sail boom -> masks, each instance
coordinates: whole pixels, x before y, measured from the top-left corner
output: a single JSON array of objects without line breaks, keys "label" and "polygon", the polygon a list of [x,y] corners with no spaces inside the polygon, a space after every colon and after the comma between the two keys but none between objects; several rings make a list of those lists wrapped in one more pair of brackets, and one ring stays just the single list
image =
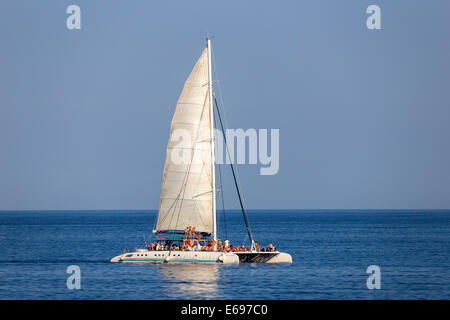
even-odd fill
[{"label": "sail boom", "polygon": [[[159,234],[183,234],[185,233],[184,230],[156,230],[156,233]],[[203,236],[210,236],[211,234],[212,233],[204,232],[197,232],[197,233],[202,235]]]}]

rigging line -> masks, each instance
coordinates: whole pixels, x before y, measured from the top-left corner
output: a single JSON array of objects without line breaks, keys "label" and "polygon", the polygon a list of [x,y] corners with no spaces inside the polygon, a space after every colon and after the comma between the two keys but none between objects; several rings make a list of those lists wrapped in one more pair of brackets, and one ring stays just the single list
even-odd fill
[{"label": "rigging line", "polygon": [[[192,147],[193,148],[185,148],[192,150],[191,155],[190,161],[184,177],[183,178],[183,184],[180,190],[179,194],[180,196],[182,191],[183,193],[183,197],[185,193],[185,189],[182,188],[186,186],[186,185],[189,178],[190,171],[195,153],[195,146],[197,143],[198,138],[200,133],[201,122],[203,117],[206,103],[206,99],[207,95],[205,95],[204,101],[202,107],[202,112],[200,116],[200,119],[198,123],[196,128],[196,132]],[[181,211],[181,206],[180,204],[180,210],[178,211]],[[179,218],[179,216],[178,215],[177,222]],[[172,221],[172,219],[170,223],[171,225]]]},{"label": "rigging line", "polygon": [[[183,186],[178,194],[175,198],[170,206],[167,211],[169,213],[172,209],[173,207],[173,211],[169,225],[168,224],[169,229],[172,222],[176,207],[174,207],[179,199],[180,197]],[[166,214],[165,216],[161,218],[161,223],[164,223],[167,219],[169,215],[169,214]],[[185,179],[185,177],[183,177],[183,182]],[[160,200],[160,205],[162,202],[162,200]],[[159,211],[158,213],[158,218],[159,216]],[[165,172],[165,168],[164,166],[164,170]],[[185,175],[186,177],[186,172]],[[167,159],[166,160],[167,162]],[[165,182],[165,179],[164,180]]]},{"label": "rigging line", "polygon": [[[230,128],[229,123],[228,125],[226,110],[224,102],[222,89],[221,86],[219,73],[217,69],[217,66],[214,59],[214,56],[212,56],[213,62],[213,69],[215,73],[217,84],[218,91],[217,89],[217,91],[219,100],[222,107],[222,111],[224,126],[224,128]],[[236,178],[238,182],[239,185],[241,185],[241,189],[245,189],[244,188],[241,183],[239,175],[239,173],[236,169]],[[230,158],[230,162],[232,161]]]},{"label": "rigging line", "polygon": [[[221,127],[224,128],[229,128],[228,122],[227,120],[226,109],[224,106],[223,94],[221,86],[219,74],[217,68],[217,66],[214,59],[214,56],[212,56],[213,62],[213,67],[216,77],[217,84],[219,96],[221,103],[223,113],[224,123],[226,125]],[[241,185],[238,171],[236,170],[235,175],[236,173],[236,179],[239,185]],[[216,102],[216,107],[218,111],[218,109],[217,100]],[[232,162],[231,156],[230,158],[230,162]]]},{"label": "rigging line", "polygon": [[[205,101],[203,107],[198,129],[196,140],[200,134],[199,135],[201,124],[201,122],[203,118],[206,104],[206,97],[209,97],[209,88],[208,86],[207,96],[206,94]],[[203,226],[205,224],[200,213],[200,211],[197,205],[197,200],[194,199],[195,197],[192,200],[196,209],[194,212],[198,215]],[[202,166],[199,176],[198,174],[197,184],[198,184],[200,180],[205,169],[205,162],[202,156],[201,158],[202,162]],[[197,141],[193,144],[201,143],[207,141],[213,142],[212,136],[211,138],[198,141]],[[198,148],[194,150],[201,151],[206,151],[203,149],[198,149]],[[208,175],[208,171],[204,173],[211,178],[211,175]],[[213,148],[212,143],[209,148]],[[192,165],[192,160],[191,158],[191,164],[189,165]],[[177,226],[178,224],[178,218],[177,220]],[[209,110],[208,108],[208,112],[209,114]],[[184,195],[183,193],[183,197],[184,199]]]},{"label": "rigging line", "polygon": [[[152,230],[152,235],[155,230],[156,232],[156,226],[157,224],[159,209],[156,215],[156,218],[155,218]],[[161,200],[160,201],[161,203]]]},{"label": "rigging line", "polygon": [[[196,213],[200,220],[203,226],[205,224],[200,213],[200,209],[198,208],[197,203],[195,198],[206,194],[212,191],[208,191],[200,194],[193,197],[192,198],[193,203],[196,209],[194,212]],[[202,168],[199,174],[198,175],[197,184],[199,183],[205,167],[205,163],[202,158]],[[207,171],[205,174],[207,175]],[[200,149],[195,149],[198,150]]]},{"label": "rigging line", "polygon": [[[219,165],[217,165],[219,176],[219,181],[221,196],[222,211],[223,217],[224,226],[225,238],[228,239],[227,227],[226,220],[226,214],[224,202],[223,187],[223,182],[221,172],[221,166]],[[216,116],[214,119],[215,127],[218,128],[217,123]]]},{"label": "rigging line", "polygon": [[[192,152],[191,157],[191,161],[188,168],[185,173],[184,177],[183,178],[183,182],[179,192],[177,196],[172,203],[167,212],[170,212],[174,207],[168,227],[170,229],[176,209],[174,206],[179,199],[185,187],[187,183],[188,177],[188,175],[190,171],[190,165],[192,164],[192,160],[194,152]],[[179,214],[181,210],[182,203],[181,203],[178,215],[177,216],[177,221],[175,227],[178,225],[179,218]],[[168,215],[167,215],[162,219],[162,223],[163,222],[167,219]],[[190,148],[190,149],[195,150],[194,148]],[[195,145],[195,140],[194,143]],[[184,197],[184,192],[183,195]]]},{"label": "rigging line", "polygon": [[[226,218],[226,214],[224,201],[223,188],[223,183],[220,165],[218,165],[219,180],[220,188],[221,199],[222,209],[223,221],[225,236],[226,239],[228,239],[227,227]],[[219,220],[220,222],[220,219]]]},{"label": "rigging line", "polygon": [[[204,226],[206,225],[201,215],[201,211],[198,206],[197,203],[199,200],[196,199],[197,197],[202,196],[206,194],[211,193],[211,191],[209,191],[195,196],[191,199],[194,205],[196,210],[194,211],[195,213],[198,217],[200,221],[202,226]],[[199,175],[198,180],[200,180],[202,172],[203,172],[204,165],[203,164],[201,173]],[[178,221],[177,222],[178,224]]]},{"label": "rigging line", "polygon": [[196,213],[199,217],[202,224],[205,225],[205,223],[204,223],[202,218],[199,212],[200,212],[200,211],[195,200],[193,200],[193,203],[196,209],[195,213],[196,211]]},{"label": "rigging line", "polygon": [[[168,217],[170,212],[178,200],[181,194],[181,190],[183,189],[180,189],[180,191],[176,197],[173,201],[169,208],[168,207],[167,214],[163,217],[161,219],[161,223],[164,223]],[[171,219],[169,224],[169,228],[172,222],[174,213],[175,213],[175,208],[174,208]],[[166,156],[166,161],[164,167],[164,173],[167,171],[166,170],[167,162],[167,158]],[[156,226],[159,219],[159,211],[158,209],[158,214],[156,220]],[[165,181],[165,174],[164,175],[163,173],[163,185]],[[163,200],[163,199],[160,198],[160,207]],[[170,142],[170,136],[169,138],[169,144]],[[169,147],[166,148],[169,149]],[[184,177],[183,180],[184,182]]]},{"label": "rigging line", "polygon": [[[180,192],[173,201],[171,205],[168,209],[167,212],[170,212],[178,200],[180,196],[181,190]],[[161,218],[161,223],[164,223],[166,220],[168,216],[168,213],[167,215]]]},{"label": "rigging line", "polygon": [[244,244],[248,237],[248,234],[246,234],[241,244],[241,245],[245,245]]},{"label": "rigging line", "polygon": [[[191,153],[191,158],[184,178],[184,182],[180,191],[180,195],[182,191],[183,192],[183,196],[181,199],[181,203],[178,212],[175,226],[177,228],[180,215],[186,189],[186,186],[188,181],[191,168],[193,159],[194,158],[195,150]],[[205,107],[208,95],[206,93],[203,105],[202,112],[200,116],[200,121],[199,121],[197,129],[195,138],[193,143],[194,147],[197,142],[200,132],[201,122],[204,115]],[[174,212],[170,221],[169,226],[172,224],[173,218],[175,211],[174,209]],[[207,93],[209,91],[209,87],[208,89]]]},{"label": "rigging line", "polygon": [[[247,218],[244,208],[241,195],[236,177],[236,176],[233,163],[230,160],[230,164],[234,180],[237,193],[243,216],[250,242],[253,244],[253,240]],[[218,107],[217,101],[214,96],[214,100],[219,120],[224,138],[227,154],[230,156],[227,142],[221,117]]]},{"label": "rigging line", "polygon": [[[169,208],[168,208],[167,212],[170,213],[170,212],[178,200],[181,194],[181,189],[180,191],[173,201]],[[166,214],[165,216],[161,218],[161,223],[164,223],[168,217],[169,215],[170,214]],[[172,221],[174,212],[172,214],[171,222],[169,224],[169,228]],[[161,206],[162,200],[161,198],[160,202],[160,206]],[[158,213],[157,220],[159,217],[159,211]],[[164,172],[165,170],[166,165],[164,168]],[[166,179],[164,179],[163,184],[165,180]],[[175,207],[174,210],[172,211],[175,211]],[[184,181],[184,178],[183,179]]]},{"label": "rigging line", "polygon": [[207,194],[214,192],[211,190],[212,191],[207,191],[196,195],[191,198],[194,199],[198,197],[200,197]]},{"label": "rigging line", "polygon": [[[160,196],[160,201],[157,215],[154,223],[153,230],[157,231],[156,230],[160,216],[160,211],[163,200]],[[167,159],[166,158],[163,170],[163,185],[165,181],[165,171],[167,163],[166,164]],[[171,212],[170,211],[174,203],[177,199],[179,197],[177,197],[169,208],[167,212]],[[161,217],[161,223],[162,223],[166,220],[167,216],[167,214],[165,217]],[[169,137],[169,141],[170,143],[170,139]]]},{"label": "rigging line", "polygon": [[[180,197],[182,192],[183,192],[183,196],[184,198],[185,187],[187,183],[190,170],[190,165],[191,167],[194,152],[192,152],[191,155],[191,160],[183,178],[183,182],[179,192],[177,196],[172,203],[167,212],[170,212],[172,208],[174,208],[168,225],[168,229],[170,230],[170,226],[172,225],[173,218],[175,214],[176,208],[176,206],[174,207],[175,203],[176,204]],[[175,228],[178,224],[179,218],[180,211],[181,212],[182,203],[183,198],[182,197],[177,217],[177,222],[176,220]],[[163,222],[167,219],[168,215],[168,214],[163,218],[162,222]],[[195,150],[194,148],[190,148],[188,149]],[[195,139],[194,141],[194,146],[195,144]]]}]

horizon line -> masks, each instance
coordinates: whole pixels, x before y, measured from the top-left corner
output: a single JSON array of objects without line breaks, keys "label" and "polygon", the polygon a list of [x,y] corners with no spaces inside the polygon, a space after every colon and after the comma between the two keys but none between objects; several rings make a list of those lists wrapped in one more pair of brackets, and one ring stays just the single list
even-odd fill
[{"label": "horizon line", "polygon": [[[246,209],[246,211],[449,211],[450,208],[278,208],[280,209],[274,208],[259,208],[255,209]],[[97,212],[120,211],[139,211],[143,212],[148,211],[158,211],[158,209],[0,209],[0,213],[3,212],[78,212],[83,212],[81,211],[90,212]],[[241,209],[239,208],[224,209],[226,210],[219,209],[216,211],[241,211]]]}]

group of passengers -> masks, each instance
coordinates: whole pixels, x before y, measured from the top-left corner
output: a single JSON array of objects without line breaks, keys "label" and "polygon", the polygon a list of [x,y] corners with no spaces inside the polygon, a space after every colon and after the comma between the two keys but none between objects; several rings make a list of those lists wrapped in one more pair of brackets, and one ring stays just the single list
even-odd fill
[{"label": "group of passengers", "polygon": [[189,240],[194,239],[200,241],[201,239],[201,234],[196,232],[195,227],[187,226],[184,230],[184,238],[185,240]]},{"label": "group of passengers", "polygon": [[276,251],[275,247],[271,241],[267,247],[260,248],[259,242],[257,240],[254,244],[254,250],[257,252],[272,252]]},{"label": "group of passengers", "polygon": [[149,251],[206,251],[214,251],[214,246],[209,243],[206,245],[207,244],[202,245],[198,240],[196,244],[192,241],[193,242],[187,241],[183,241],[179,246],[176,244],[169,241],[165,242],[167,243],[157,242],[156,244],[153,242],[146,246]]},{"label": "group of passengers", "polygon": [[253,250],[246,247],[242,245],[236,246],[231,245],[229,240],[225,240],[223,243],[219,241],[216,248],[215,241],[210,239],[202,244],[199,238],[197,241],[185,239],[178,245],[169,241],[165,243],[159,241],[155,244],[153,241],[146,246],[149,251],[209,251],[232,252],[272,252],[276,251],[274,246],[272,242],[266,247],[260,248],[259,242],[255,242],[254,245]]}]

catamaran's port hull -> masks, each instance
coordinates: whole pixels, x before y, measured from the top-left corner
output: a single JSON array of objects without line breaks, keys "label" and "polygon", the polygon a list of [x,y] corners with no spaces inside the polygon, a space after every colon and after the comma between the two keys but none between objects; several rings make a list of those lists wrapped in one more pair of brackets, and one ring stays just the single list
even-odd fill
[{"label": "catamaran's port hull", "polygon": [[292,258],[290,254],[279,252],[237,252],[234,254],[238,255],[240,263],[292,263]]},{"label": "catamaran's port hull", "polygon": [[124,263],[219,263],[226,264],[249,263],[292,263],[292,258],[288,253],[274,252],[242,252],[234,253],[214,252],[192,251],[157,251],[137,250],[139,251],[125,253],[111,259],[110,262],[117,263],[121,262]]}]

